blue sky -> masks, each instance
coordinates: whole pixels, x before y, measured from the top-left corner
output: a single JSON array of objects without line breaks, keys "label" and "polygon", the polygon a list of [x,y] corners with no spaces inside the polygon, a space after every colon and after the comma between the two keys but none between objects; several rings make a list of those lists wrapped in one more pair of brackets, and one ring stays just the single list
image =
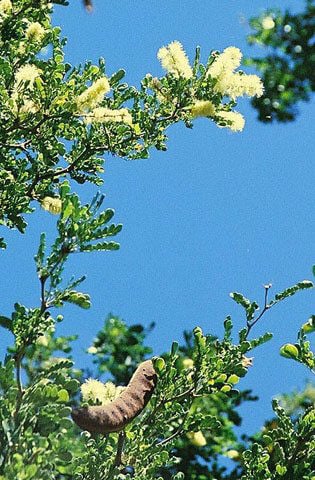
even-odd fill
[{"label": "blue sky", "polygon": [[[232,133],[204,119],[197,120],[192,131],[180,124],[169,128],[168,152],[152,152],[149,160],[129,162],[116,158],[106,158],[103,191],[106,195],[105,205],[116,209],[116,221],[125,224],[119,239],[122,248],[117,252],[74,256],[69,262],[65,276],[88,274],[83,288],[92,296],[92,307],[88,312],[67,306],[64,323],[57,327],[62,334],[77,333],[81,336],[75,348],[75,358],[79,366],[86,366],[89,361],[83,353],[109,312],[119,315],[129,323],[157,323],[148,340],[157,354],[168,349],[173,340],[182,341],[182,331],[200,325],[205,332],[221,335],[224,316],[231,314],[237,329],[245,325],[242,312],[229,297],[230,291],[239,291],[259,303],[263,302],[263,283],[272,282],[274,293],[300,280],[311,277],[311,267],[314,262],[314,222],[312,208],[314,196],[313,137],[310,126],[314,124],[314,102],[302,105],[296,122],[285,125],[263,125],[258,122],[248,100],[242,100],[237,108],[246,116],[246,127],[242,133]],[[191,59],[196,45],[200,45],[204,61],[212,48],[220,50],[231,45],[238,46],[246,56],[255,51],[246,45],[245,37],[249,30],[246,19],[270,6],[289,7],[295,12],[304,6],[302,1],[219,0],[203,1],[114,1],[96,0],[94,13],[87,15],[78,0],[72,0],[69,8],[57,7],[54,21],[68,38],[66,60],[74,64],[105,57],[108,75],[123,67],[127,72],[126,80],[135,86],[147,72],[158,76],[163,74],[156,56],[158,48],[174,40],[181,41]],[[274,332],[274,340],[254,351],[254,366],[241,384],[240,388],[251,388],[260,398],[259,402],[242,407],[244,431],[253,433],[271,413],[271,396],[302,386],[309,376],[305,368],[279,356],[279,347],[286,342],[295,342],[297,329],[313,312],[314,292],[305,292],[276,307],[264,317],[254,330],[253,335],[269,331]],[[9,314],[15,300],[30,306],[38,305],[39,291],[33,260],[40,232],[46,230],[52,235],[56,218],[41,210],[29,218],[29,228],[25,237],[10,231],[8,250],[1,254],[3,273],[0,283],[3,299],[3,314]],[[93,195],[93,187],[82,187],[82,197],[88,201]]]}]

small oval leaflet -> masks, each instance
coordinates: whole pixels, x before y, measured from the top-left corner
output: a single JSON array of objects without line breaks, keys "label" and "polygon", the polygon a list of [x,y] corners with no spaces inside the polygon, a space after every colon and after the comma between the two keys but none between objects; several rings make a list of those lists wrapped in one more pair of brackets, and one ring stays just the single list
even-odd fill
[{"label": "small oval leaflet", "polygon": [[108,433],[120,431],[142,411],[150,399],[157,383],[157,376],[151,360],[147,360],[139,365],[126,388],[117,398],[107,405],[103,406],[92,406],[77,408],[73,409],[71,415],[73,420],[81,429],[96,433]]}]

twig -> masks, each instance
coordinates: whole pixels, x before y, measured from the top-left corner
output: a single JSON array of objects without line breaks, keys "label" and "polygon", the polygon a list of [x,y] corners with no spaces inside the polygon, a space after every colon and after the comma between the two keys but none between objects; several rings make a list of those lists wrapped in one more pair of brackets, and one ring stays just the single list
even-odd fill
[{"label": "twig", "polygon": [[85,156],[91,154],[93,151],[88,144],[84,149],[72,163],[66,167],[58,169],[52,172],[48,172],[41,175],[38,172],[35,176],[33,181],[28,189],[27,194],[29,197],[33,198],[33,191],[37,184],[41,181],[45,179],[51,179],[70,173]]},{"label": "twig", "polygon": [[42,276],[44,277],[40,277],[41,291],[41,307],[40,309],[41,313],[44,313],[47,308],[47,306],[45,296],[45,283],[47,279],[47,276]]},{"label": "twig", "polygon": [[165,445],[165,444],[170,442],[171,441],[183,432],[185,422],[189,414],[189,409],[188,409],[185,414],[180,427],[178,427],[178,428],[173,434],[157,443],[156,446],[160,446]]},{"label": "twig", "polygon": [[167,403],[174,401],[179,400],[190,394],[194,392],[195,387],[190,387],[190,388],[180,394],[174,396],[169,398],[162,399],[158,405],[153,409],[147,418],[143,418],[146,423],[150,423],[152,420],[157,411]]},{"label": "twig", "polygon": [[262,317],[266,312],[266,311],[270,309],[272,305],[269,305],[268,302],[268,294],[270,287],[271,289],[271,284],[269,284],[264,286],[265,290],[264,301],[264,306],[261,312],[258,316],[257,318],[252,321],[247,320],[247,329],[245,337],[245,341],[246,340],[252,328]]},{"label": "twig", "polygon": [[21,363],[23,358],[24,352],[23,350],[19,350],[21,351],[17,353],[15,360],[16,364],[16,377],[18,392],[15,411],[14,412],[13,417],[16,422],[16,419],[22,403],[22,399],[24,394],[21,376]]},{"label": "twig", "polygon": [[117,467],[119,467],[122,463],[122,457],[123,449],[125,438],[125,432],[124,430],[120,432],[119,433],[117,447],[116,455],[115,458],[114,463],[110,466],[107,478],[109,480],[114,480],[113,476],[115,472]]},{"label": "twig", "polygon": [[183,427],[181,427],[175,431],[171,436],[164,439],[156,444],[156,446],[160,446],[164,445],[172,440],[182,433],[183,429]]},{"label": "twig", "polygon": [[20,353],[18,353],[16,360],[16,373],[17,385],[19,393],[19,395],[21,398],[23,394],[23,390],[21,376],[21,365],[23,354],[21,351]]},{"label": "twig", "polygon": [[114,464],[115,467],[119,467],[122,463],[122,456],[125,438],[125,432],[124,430],[119,433],[119,434],[117,446],[117,450],[115,459]]},{"label": "twig", "polygon": [[27,146],[30,142],[30,140],[28,140],[26,141],[21,143],[11,144],[7,144],[1,143],[1,147],[3,147],[11,149],[20,149],[25,152],[27,152]]}]

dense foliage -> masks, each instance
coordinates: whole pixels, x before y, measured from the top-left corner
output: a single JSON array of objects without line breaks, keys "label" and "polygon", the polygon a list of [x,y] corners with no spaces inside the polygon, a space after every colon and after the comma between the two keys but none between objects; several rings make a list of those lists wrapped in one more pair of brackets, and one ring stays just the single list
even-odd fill
[{"label": "dense foliage", "polygon": [[293,121],[297,113],[296,105],[301,101],[308,101],[315,88],[315,47],[314,43],[315,21],[315,8],[313,0],[306,0],[304,11],[294,14],[287,10],[283,12],[278,9],[271,9],[264,11],[261,15],[251,18],[250,25],[253,31],[247,38],[249,44],[266,48],[267,54],[259,57],[247,58],[244,64],[254,66],[259,72],[263,80],[265,91],[263,97],[252,99],[252,104],[258,112],[258,119],[264,122],[270,122],[276,120],[280,122]]},{"label": "dense foliage", "polygon": [[[314,444],[314,389],[309,385],[305,391],[273,401],[275,416],[254,438],[237,439],[234,429],[242,421],[236,409],[242,402],[256,400],[249,391],[238,390],[236,386],[252,365],[250,351],[273,337],[268,332],[258,338],[252,338],[252,329],[265,313],[280,302],[302,290],[313,288],[312,281],[304,280],[270,298],[270,285],[265,285],[263,306],[234,291],[230,297],[244,309],[244,328],[235,333],[231,317],[225,318],[223,339],[205,333],[197,326],[190,332],[185,332],[183,346],[173,342],[168,351],[152,359],[159,380],[151,400],[139,417],[127,425],[124,432],[100,435],[80,431],[70,418],[71,408],[80,405],[109,404],[127,383],[138,364],[153,353],[146,343],[146,335],[155,326],[126,325],[123,320],[110,315],[86,352],[92,356],[96,370],[89,372],[77,369],[71,354],[76,335],[65,337],[57,335],[58,324],[64,317],[56,312],[66,301],[88,310],[90,303],[89,295],[78,290],[85,277],[63,281],[66,261],[75,253],[118,250],[116,238],[123,226],[111,222],[115,212],[110,208],[102,210],[104,196],[97,192],[90,204],[82,204],[78,193],[85,182],[102,185],[103,153],[110,153],[128,159],[147,158],[150,148],[166,149],[166,127],[181,120],[189,128],[196,117],[205,116],[220,126],[239,132],[244,126],[244,118],[234,110],[238,96],[261,96],[263,89],[259,78],[235,70],[240,66],[241,52],[235,47],[229,47],[222,54],[213,50],[205,64],[201,64],[199,48],[191,66],[180,42],[174,42],[158,51],[158,57],[167,73],[159,79],[148,74],[142,81],[139,90],[122,82],[124,70],[108,75],[102,59],[97,66],[89,63],[76,68],[64,62],[63,48],[65,41],[60,38],[60,29],[50,24],[51,5],[47,1],[15,0],[0,0],[0,155],[0,219],[3,226],[24,232],[27,226],[25,218],[38,205],[57,216],[56,237],[48,248],[45,233],[41,237],[35,259],[41,299],[36,307],[16,303],[11,316],[0,316],[0,326],[10,332],[13,340],[0,364],[0,480],[127,479],[220,479],[264,480],[293,479],[313,480]],[[297,342],[284,345],[279,353],[314,370],[314,357],[307,337],[315,328],[313,315],[300,329]],[[231,471],[226,469],[223,457],[232,459],[235,466]]]}]

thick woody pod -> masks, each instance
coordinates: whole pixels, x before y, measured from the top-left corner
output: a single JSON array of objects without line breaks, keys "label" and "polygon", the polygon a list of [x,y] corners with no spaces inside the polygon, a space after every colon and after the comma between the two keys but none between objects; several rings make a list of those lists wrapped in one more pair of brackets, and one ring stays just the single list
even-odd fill
[{"label": "thick woody pod", "polygon": [[147,360],[139,365],[132,377],[128,385],[118,397],[107,405],[103,406],[91,406],[73,409],[71,415],[74,421],[81,429],[96,433],[107,433],[116,432],[121,430],[138,415],[139,415],[149,401],[151,397],[157,382],[157,376],[151,360]]}]

